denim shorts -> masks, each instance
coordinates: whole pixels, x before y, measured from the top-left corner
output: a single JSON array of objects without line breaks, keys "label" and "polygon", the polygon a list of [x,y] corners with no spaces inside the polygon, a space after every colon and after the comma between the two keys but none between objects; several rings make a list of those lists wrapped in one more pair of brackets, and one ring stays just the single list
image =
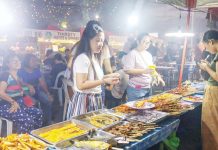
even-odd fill
[{"label": "denim shorts", "polygon": [[145,88],[137,89],[130,86],[128,86],[127,91],[127,102],[132,101],[143,98],[148,97],[150,96],[151,90],[150,88]]}]

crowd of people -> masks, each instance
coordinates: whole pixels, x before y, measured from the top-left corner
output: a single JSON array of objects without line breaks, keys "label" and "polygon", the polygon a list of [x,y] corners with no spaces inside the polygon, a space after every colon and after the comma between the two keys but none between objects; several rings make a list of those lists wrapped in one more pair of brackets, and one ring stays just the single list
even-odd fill
[{"label": "crowd of people", "polygon": [[[12,51],[8,51],[6,56],[4,57],[4,61],[3,66],[0,77],[0,104],[1,110],[0,117],[3,117],[9,120],[13,121],[14,127],[18,133],[27,133],[37,128],[44,126],[51,125],[53,122],[52,116],[54,101],[54,95],[51,90],[55,83],[56,78],[59,73],[66,70],[67,66],[65,58],[59,53],[55,53],[53,57],[45,58],[45,61],[48,61],[46,65],[52,67],[49,69],[47,70],[42,67],[40,60],[37,56],[33,54],[29,54],[21,55],[17,54]],[[49,49],[47,53],[53,54],[53,52]],[[61,79],[57,85],[61,86]],[[47,75],[48,70],[50,71]]]},{"label": "crowd of people", "polygon": [[[45,59],[42,63],[39,58],[33,54],[27,54],[21,57],[11,51],[4,59],[4,66],[0,76],[0,116],[12,121],[13,122],[17,133],[27,133],[33,130],[53,123],[52,118],[52,107],[56,97],[51,93],[51,89],[55,84],[57,77],[60,72],[65,72],[64,78],[73,82],[73,91],[68,105],[66,119],[92,111],[104,108],[106,103],[114,103],[106,99],[108,90],[114,98],[120,99],[124,97],[128,102],[150,96],[152,92],[152,88],[153,84],[165,86],[165,83],[162,77],[153,67],[161,49],[161,44],[152,45],[152,38],[146,33],[140,33],[137,37],[129,39],[130,40],[124,47],[124,51],[120,52],[115,57],[112,53],[105,37],[104,31],[100,23],[92,20],[88,22],[80,40],[74,45],[72,49],[66,49],[64,57],[61,53],[55,53],[51,50],[47,50]],[[208,55],[213,55],[213,59],[203,58],[200,57],[197,61],[202,73],[207,75],[208,84],[206,88],[205,99],[203,103],[202,120],[202,127],[203,143],[204,149],[210,149],[218,146],[218,139],[216,135],[218,133],[217,122],[217,97],[218,75],[217,71],[218,32],[214,30],[210,30],[205,33],[202,42],[203,47],[207,50]],[[172,50],[168,49],[166,57],[162,57],[165,62],[170,61],[176,61]],[[58,87],[62,87],[62,80],[58,80]]]}]

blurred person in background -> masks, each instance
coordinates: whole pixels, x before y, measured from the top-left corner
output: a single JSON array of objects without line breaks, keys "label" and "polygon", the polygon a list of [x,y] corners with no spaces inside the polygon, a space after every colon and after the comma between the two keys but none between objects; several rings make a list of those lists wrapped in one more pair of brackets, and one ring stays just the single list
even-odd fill
[{"label": "blurred person in background", "polygon": [[52,106],[53,98],[48,89],[48,87],[44,79],[39,67],[40,63],[39,59],[34,55],[32,54],[27,54],[24,58],[23,60],[21,69],[18,71],[18,75],[20,78],[25,84],[33,86],[35,90],[35,94],[33,97],[40,102],[42,110],[43,110],[43,125],[47,125],[51,124],[52,110]]},{"label": "blurred person in background", "polygon": [[[27,92],[22,88],[22,82],[18,76],[18,71],[21,67],[21,63],[17,55],[13,54],[5,58],[4,63],[6,67],[6,69],[0,76],[0,116],[12,121],[14,125],[15,125],[17,129],[17,133],[29,133],[33,130],[41,127],[42,125],[42,112],[40,109],[33,107],[35,106],[30,106],[25,103],[25,95],[23,95]],[[30,94],[34,94],[34,89],[31,89],[31,86],[29,86]]]},{"label": "blurred person in background", "polygon": [[43,64],[49,68],[51,68],[52,64],[53,66],[53,61],[52,57],[53,51],[52,49],[47,49],[44,61],[43,60]]},{"label": "blurred person in background", "polygon": [[[52,69],[50,73],[52,86],[54,86],[55,82],[56,79],[58,74],[61,72],[66,70],[67,66],[64,59],[60,53],[59,53],[55,54],[55,55],[53,59],[54,65],[53,64]],[[61,83],[59,79],[58,83],[58,87],[60,87],[62,83]]]},{"label": "blurred person in background", "polygon": [[65,58],[66,62],[68,62],[70,58],[71,53],[70,49],[66,48],[68,49],[65,49]]}]

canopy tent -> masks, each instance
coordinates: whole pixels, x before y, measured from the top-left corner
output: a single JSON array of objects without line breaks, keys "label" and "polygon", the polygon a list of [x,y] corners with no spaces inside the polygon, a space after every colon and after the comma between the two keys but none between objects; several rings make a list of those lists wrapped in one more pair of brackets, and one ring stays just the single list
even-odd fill
[{"label": "canopy tent", "polygon": [[161,2],[166,3],[180,7],[187,8],[188,6],[188,4],[194,4],[192,8],[199,8],[208,7],[206,8],[211,7],[218,7],[218,1],[216,0],[158,0]]},{"label": "canopy tent", "polygon": [[[209,14],[210,13],[212,13],[217,12],[213,10],[217,10],[218,5],[218,1],[216,0],[160,0],[161,2],[176,6],[178,7],[187,8],[188,12],[187,16],[186,31],[189,32],[190,28],[191,10],[197,8],[208,8],[206,7],[210,8]],[[187,46],[187,37],[185,37],[183,50],[182,57],[180,72],[179,77],[178,87],[181,87],[182,81],[183,72],[185,61],[186,52]],[[216,16],[218,15],[216,14],[212,14]],[[212,9],[213,11],[210,10]]]}]

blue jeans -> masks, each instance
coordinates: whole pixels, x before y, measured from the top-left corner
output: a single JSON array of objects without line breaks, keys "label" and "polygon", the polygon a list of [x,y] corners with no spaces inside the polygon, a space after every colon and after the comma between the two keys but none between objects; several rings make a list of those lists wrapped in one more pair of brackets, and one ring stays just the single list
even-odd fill
[{"label": "blue jeans", "polygon": [[40,102],[40,105],[43,112],[43,125],[50,125],[52,120],[52,103],[53,102],[49,101],[48,95],[40,88],[38,88],[35,98]]},{"label": "blue jeans", "polygon": [[132,101],[143,98],[151,96],[150,95],[151,90],[148,88],[149,89],[140,88],[142,89],[137,89],[130,86],[128,86],[127,91],[127,99],[128,97],[127,102]]}]

